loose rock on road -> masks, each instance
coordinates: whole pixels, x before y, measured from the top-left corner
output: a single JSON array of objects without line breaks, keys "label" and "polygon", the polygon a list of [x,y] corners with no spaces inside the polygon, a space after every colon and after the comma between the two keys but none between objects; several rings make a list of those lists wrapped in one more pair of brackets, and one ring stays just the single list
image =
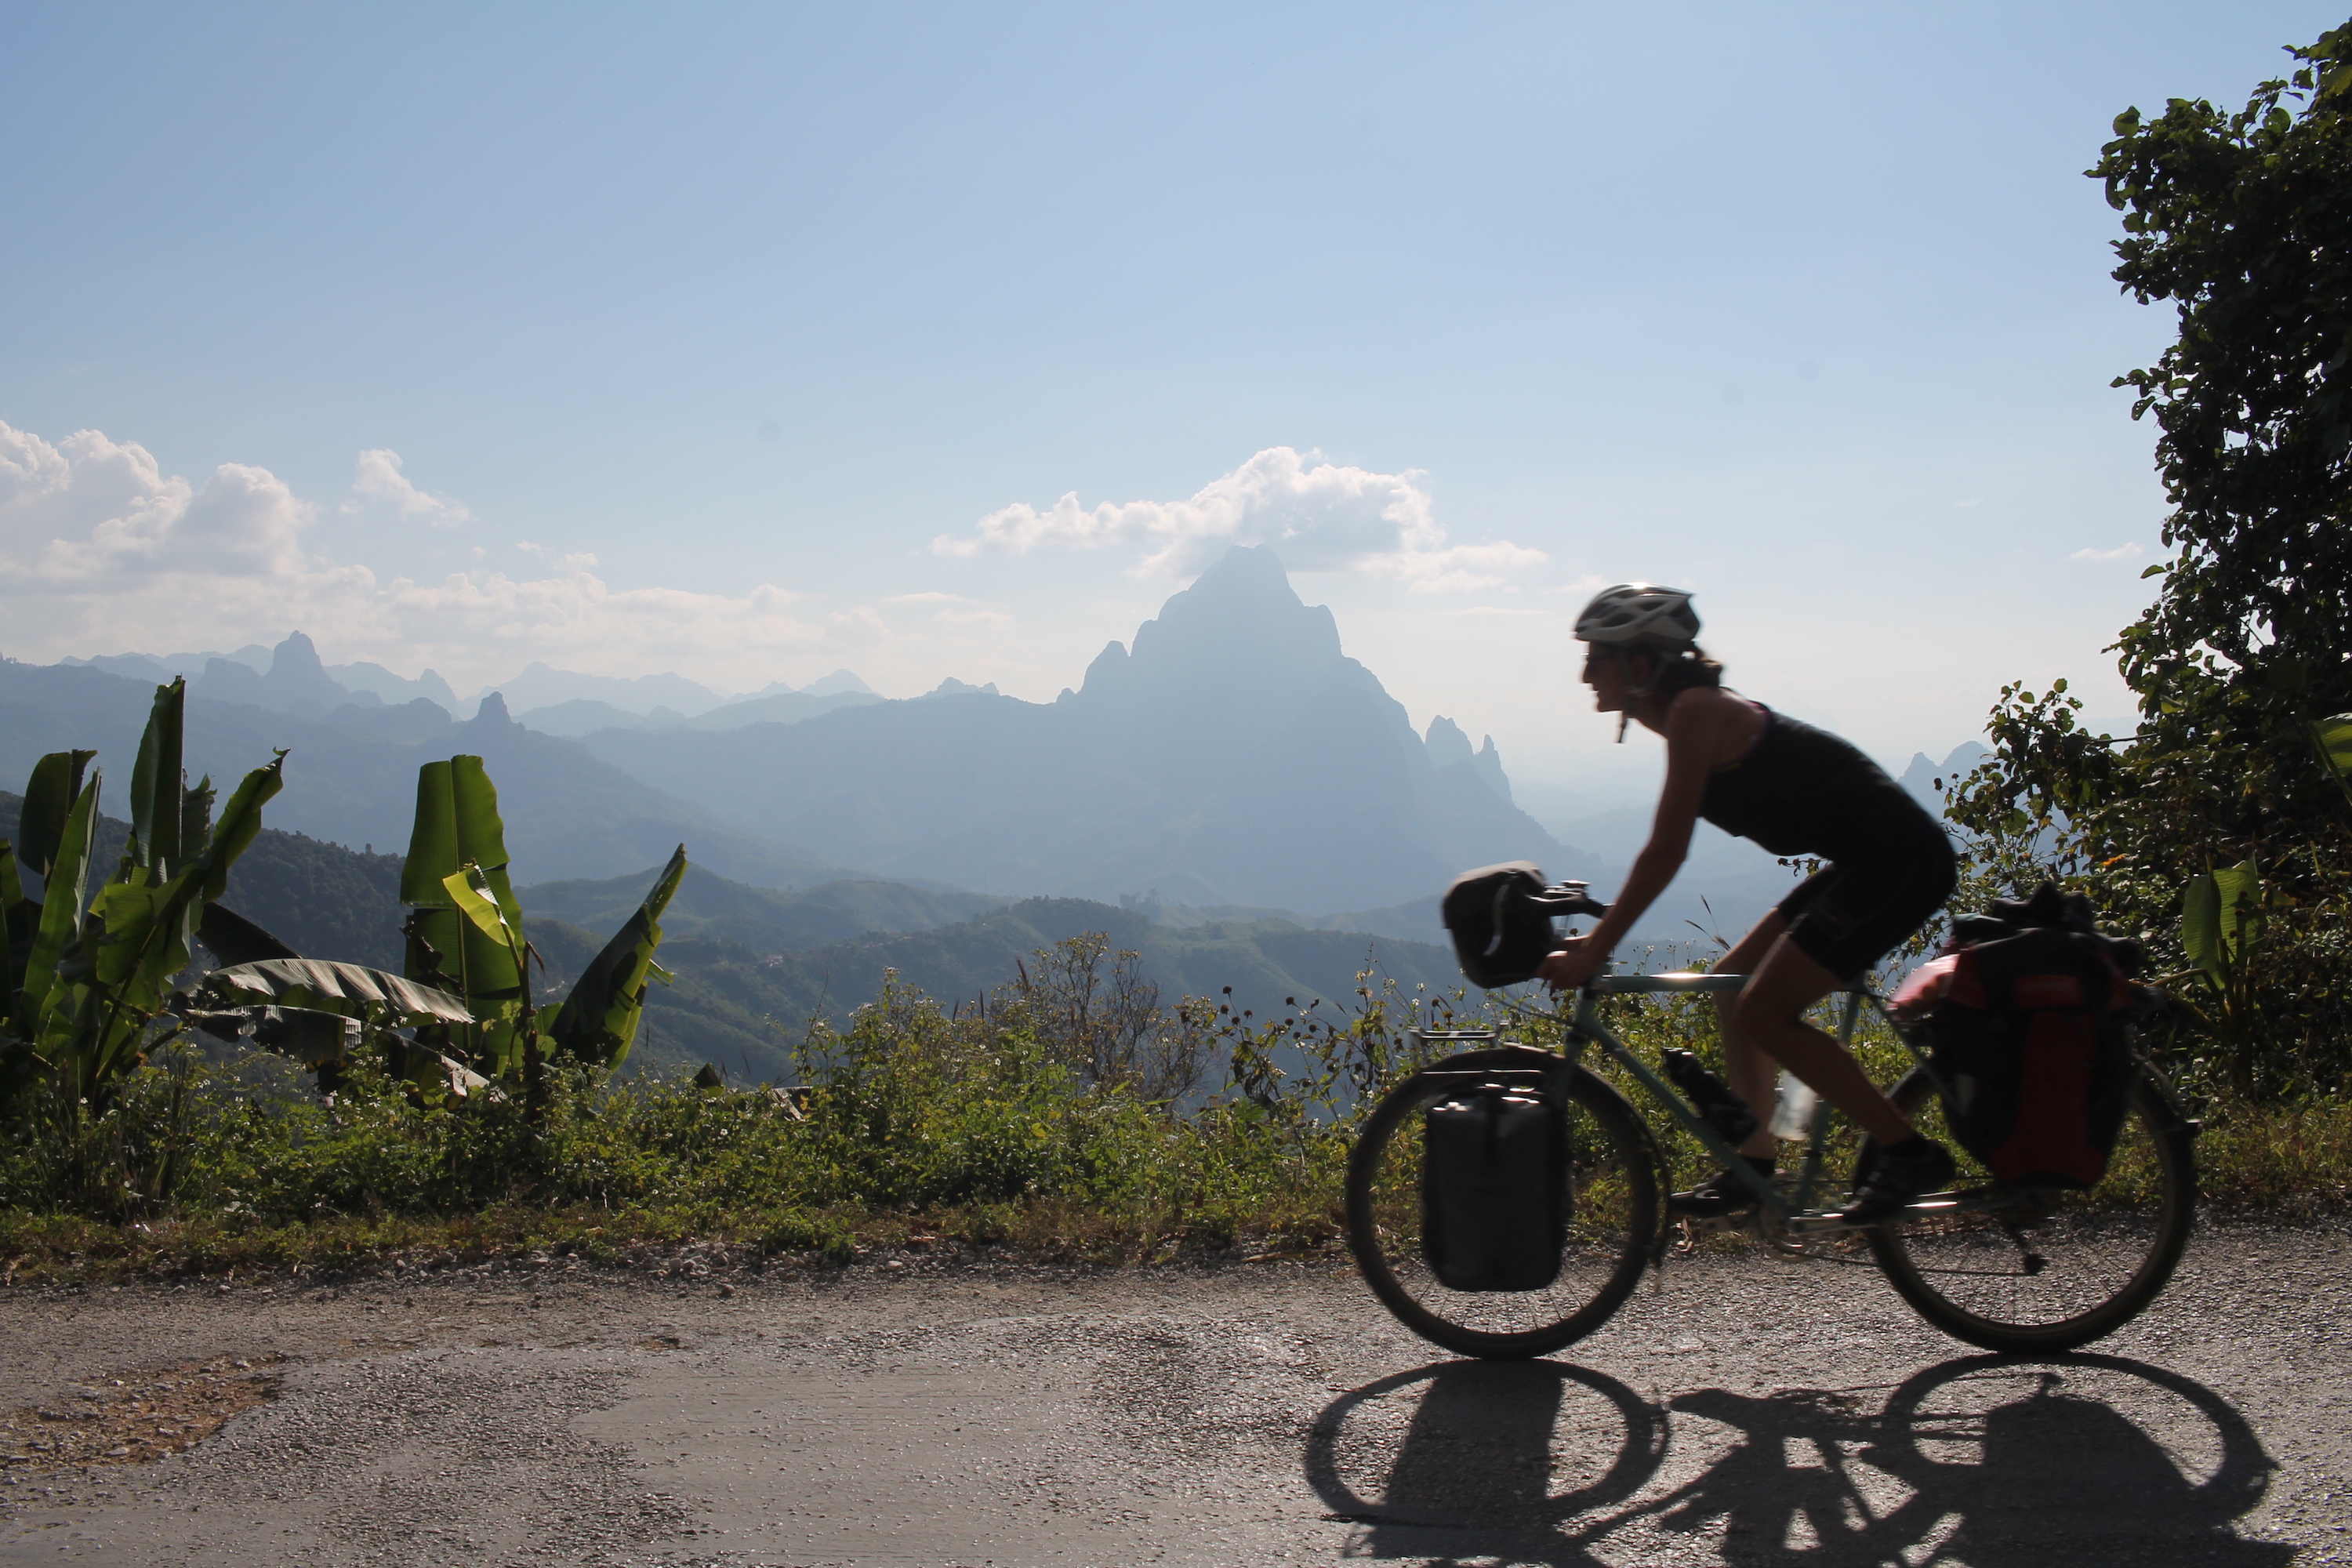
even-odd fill
[{"label": "loose rock on road", "polygon": [[1508,1365],[1451,1361],[1391,1322],[1338,1259],[1076,1275],[920,1258],[826,1270],[659,1280],[556,1264],[329,1284],[203,1285],[0,1293],[0,1564],[757,1564],[1503,1563],[2312,1564],[2352,1562],[2352,1275],[2343,1227],[2208,1224],[2170,1290],[2143,1320],[2086,1355],[2039,1363],[1979,1355],[1925,1327],[1868,1270],[1732,1258],[1677,1261],[1600,1334],[1549,1361]]}]

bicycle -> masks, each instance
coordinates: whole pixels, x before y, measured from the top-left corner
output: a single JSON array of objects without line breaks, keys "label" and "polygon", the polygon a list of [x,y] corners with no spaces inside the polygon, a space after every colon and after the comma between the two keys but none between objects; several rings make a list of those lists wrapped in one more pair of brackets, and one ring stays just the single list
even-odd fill
[{"label": "bicycle", "polygon": [[[1490,1360],[1542,1356],[1595,1331],[1625,1301],[1646,1267],[1662,1270],[1671,1235],[1663,1199],[1666,1162],[1654,1133],[1620,1090],[1583,1063],[1588,1046],[1618,1066],[1681,1127],[1754,1190],[1762,1206],[1742,1221],[1785,1258],[1852,1260],[1858,1246],[1921,1318],[1957,1339],[1999,1352],[2049,1354],[2105,1337],[2147,1307],[2171,1277],[2194,1221],[2193,1123],[2183,1117],[2147,1060],[2137,1056],[2124,1124],[2105,1178],[2089,1191],[1999,1184],[1961,1150],[1946,1125],[1943,1089],[1922,1043],[1864,986],[1843,992],[1836,1037],[1848,1045],[1866,1000],[1916,1059],[1889,1096],[1918,1128],[1951,1147],[1961,1170],[1950,1189],[1916,1199],[1897,1220],[1859,1227],[1818,1205],[1831,1128],[1829,1105],[1817,1104],[1795,1177],[1776,1182],[1753,1173],[1707,1121],[1612,1031],[1598,1011],[1602,996],[1736,992],[1745,975],[1690,973],[1600,975],[1580,991],[1558,1051],[1500,1041],[1493,1029],[1423,1033],[1424,1045],[1477,1045],[1421,1068],[1385,1094],[1367,1119],[1349,1162],[1345,1216],[1349,1247],[1373,1294],[1408,1328],[1450,1351]],[[1569,1135],[1567,1242],[1554,1283],[1531,1291],[1452,1291],[1438,1283],[1419,1253],[1420,1110],[1445,1095],[1488,1083],[1538,1089],[1565,1110]],[[1606,907],[1587,900],[1569,912],[1600,914]]]}]

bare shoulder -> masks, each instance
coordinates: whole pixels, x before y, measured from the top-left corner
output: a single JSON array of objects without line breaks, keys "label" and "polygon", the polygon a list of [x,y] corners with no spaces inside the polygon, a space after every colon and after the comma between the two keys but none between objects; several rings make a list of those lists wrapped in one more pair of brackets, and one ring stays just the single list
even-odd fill
[{"label": "bare shoulder", "polygon": [[1764,719],[1753,703],[1717,687],[1690,688],[1675,695],[1666,712],[1665,732],[1670,742],[1679,741],[1699,752],[1712,766],[1724,766],[1744,755]]}]

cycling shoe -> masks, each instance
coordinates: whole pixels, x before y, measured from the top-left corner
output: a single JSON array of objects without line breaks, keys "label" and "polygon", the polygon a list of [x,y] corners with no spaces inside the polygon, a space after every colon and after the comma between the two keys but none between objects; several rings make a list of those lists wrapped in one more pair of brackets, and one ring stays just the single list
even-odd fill
[{"label": "cycling shoe", "polygon": [[[1692,1189],[1670,1194],[1667,1212],[1675,1218],[1715,1219],[1749,1214],[1761,1206],[1761,1198],[1738,1174],[1727,1169],[1720,1171]],[[1775,1165],[1769,1159],[1742,1156],[1759,1174],[1769,1180],[1775,1174]]]},{"label": "cycling shoe", "polygon": [[1948,1184],[1956,1172],[1953,1158],[1943,1146],[1916,1132],[1911,1138],[1881,1150],[1868,1169],[1861,1175],[1841,1217],[1852,1225],[1874,1225],[1896,1215],[1915,1200]]}]

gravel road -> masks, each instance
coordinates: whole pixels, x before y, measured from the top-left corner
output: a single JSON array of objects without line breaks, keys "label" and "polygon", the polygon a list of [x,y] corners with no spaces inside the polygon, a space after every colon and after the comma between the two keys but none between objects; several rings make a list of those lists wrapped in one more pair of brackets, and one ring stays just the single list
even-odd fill
[{"label": "gravel road", "polygon": [[2095,1354],[2031,1364],[1971,1353],[1916,1321],[1872,1271],[1731,1257],[1675,1263],[1601,1333],[1552,1360],[1513,1366],[1448,1361],[1391,1323],[1337,1261],[1070,1275],[915,1256],[835,1270],[648,1277],[554,1264],[326,1283],[208,1284],[0,1295],[0,1564],[926,1564],[1324,1563],[1354,1557],[1423,1563],[2232,1564],[2352,1563],[2352,1268],[2344,1227],[2208,1224],[2166,1298]]}]

